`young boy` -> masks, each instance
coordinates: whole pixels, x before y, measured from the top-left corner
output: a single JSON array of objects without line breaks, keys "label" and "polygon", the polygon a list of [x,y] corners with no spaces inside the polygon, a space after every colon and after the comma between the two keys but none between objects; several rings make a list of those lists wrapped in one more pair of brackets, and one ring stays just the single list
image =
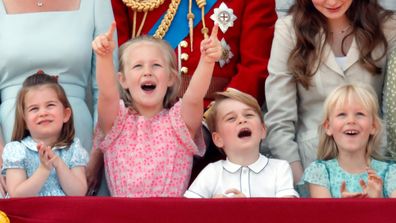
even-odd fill
[{"label": "young boy", "polygon": [[184,197],[197,198],[228,197],[298,197],[298,193],[293,189],[293,182],[292,173],[289,165],[286,161],[274,159],[269,159],[259,153],[259,149],[260,141],[265,138],[266,130],[260,108],[256,100],[251,96],[234,89],[229,89],[223,92],[217,93],[214,103],[207,112],[206,120],[214,142],[216,146],[225,152],[227,159],[212,163],[205,167],[185,193]]}]

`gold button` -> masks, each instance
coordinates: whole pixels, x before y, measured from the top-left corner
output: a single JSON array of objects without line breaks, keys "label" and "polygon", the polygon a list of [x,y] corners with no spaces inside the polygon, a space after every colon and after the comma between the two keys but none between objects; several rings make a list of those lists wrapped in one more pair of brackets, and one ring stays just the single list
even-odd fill
[{"label": "gold button", "polygon": [[186,53],[182,53],[181,55],[181,59],[185,61],[187,61],[189,57],[190,56]]},{"label": "gold button", "polygon": [[181,73],[186,74],[188,73],[188,68],[186,67],[182,67],[181,69]]},{"label": "gold button", "polygon": [[184,48],[186,48],[188,46],[188,42],[184,40],[180,42],[180,46]]}]

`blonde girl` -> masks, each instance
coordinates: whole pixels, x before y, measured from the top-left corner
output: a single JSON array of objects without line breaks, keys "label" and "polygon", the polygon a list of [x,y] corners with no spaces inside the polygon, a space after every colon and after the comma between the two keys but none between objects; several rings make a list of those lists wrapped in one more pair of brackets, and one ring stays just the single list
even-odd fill
[{"label": "blonde girl", "polygon": [[348,84],[337,88],[329,95],[324,104],[324,114],[319,133],[320,138],[318,150],[318,160],[313,162],[304,172],[304,180],[308,185],[311,197],[385,197],[396,196],[396,166],[384,161],[380,161],[381,157],[379,153],[382,128],[381,121],[378,115],[379,109],[377,98],[373,89],[368,86],[353,84]]},{"label": "blonde girl", "polygon": [[[98,130],[95,137],[95,147],[103,150],[107,182],[112,196],[137,197],[182,196],[187,187],[190,175],[193,155],[198,154],[202,155],[204,151],[203,141],[200,129],[203,111],[203,99],[207,91],[211,78],[215,61],[219,60],[221,53],[221,47],[217,37],[217,26],[213,31],[211,37],[202,41],[201,48],[201,59],[188,88],[182,99],[176,102],[176,97],[179,90],[180,80],[178,76],[175,56],[173,50],[165,41],[145,36],[134,39],[124,44],[120,50],[120,71],[118,75],[118,80],[124,92],[125,100],[119,100],[123,96],[119,93],[111,54],[115,46],[113,39],[115,24],[113,24],[107,33],[99,36],[92,43],[94,51],[97,55],[97,80],[99,89],[98,114]],[[95,163],[101,157],[96,157]]]},{"label": "blonde girl", "polygon": [[86,193],[87,187],[85,172],[85,167],[88,161],[88,154],[81,145],[78,139],[74,138],[75,132],[71,107],[69,102],[63,89],[58,82],[57,77],[51,76],[40,71],[30,76],[24,81],[23,86],[18,95],[16,104],[15,123],[11,142],[5,145],[3,156],[3,169],[2,173],[6,175],[7,190],[10,197],[47,196],[62,196],[66,195],[75,196],[81,196]]}]

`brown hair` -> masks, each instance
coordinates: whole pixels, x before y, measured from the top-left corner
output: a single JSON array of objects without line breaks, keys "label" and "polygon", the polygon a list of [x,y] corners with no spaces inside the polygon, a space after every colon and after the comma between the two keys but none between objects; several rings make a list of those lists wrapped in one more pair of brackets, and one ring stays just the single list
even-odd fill
[{"label": "brown hair", "polygon": [[30,136],[30,132],[27,128],[24,115],[25,105],[25,99],[26,95],[30,90],[45,86],[55,91],[59,100],[65,108],[70,108],[71,114],[69,120],[65,123],[64,123],[59,137],[57,141],[54,146],[70,146],[73,141],[75,134],[74,124],[73,119],[73,114],[71,106],[66,96],[65,92],[63,88],[58,82],[57,76],[51,76],[39,70],[38,72],[28,77],[23,83],[23,85],[18,94],[16,103],[15,118],[14,127],[12,137],[12,141],[21,141],[24,137]]},{"label": "brown hair", "polygon": [[[164,40],[155,38],[151,36],[143,35],[130,40],[121,45],[119,52],[119,71],[125,76],[125,66],[127,59],[127,50],[133,45],[141,43],[150,43],[155,45],[159,47],[162,51],[168,65],[169,72],[173,77],[175,81],[172,86],[168,87],[163,103],[163,108],[171,108],[174,104],[176,102],[180,87],[181,83],[181,79],[178,73],[176,56],[172,47]],[[132,99],[131,94],[128,89],[123,89],[120,85],[121,96],[126,106],[133,107],[133,103]]]},{"label": "brown hair", "polygon": [[319,130],[318,159],[323,160],[327,160],[335,158],[338,156],[338,150],[337,145],[333,137],[328,135],[324,127],[325,123],[328,122],[332,109],[342,106],[349,101],[353,99],[350,98],[354,96],[359,100],[355,103],[360,103],[372,116],[374,124],[376,127],[376,134],[370,135],[366,149],[366,156],[378,159],[384,159],[380,154],[380,150],[382,127],[382,123],[378,114],[379,110],[378,99],[374,90],[370,86],[354,84],[347,84],[349,85],[344,85],[337,88],[330,93],[324,103],[324,115]]},{"label": "brown hair", "polygon": [[[329,35],[327,21],[326,17],[321,14],[314,6],[311,0],[297,0],[291,8],[289,12],[293,18],[293,24],[296,36],[296,44],[290,54],[288,60],[288,66],[296,80],[298,82],[307,89],[309,88],[311,79],[319,67],[322,56],[323,45],[322,42],[323,36],[326,43],[329,39]],[[374,74],[381,74],[381,67],[377,67],[375,63],[387,54],[388,44],[382,29],[384,22],[391,17],[392,11],[385,10],[378,4],[377,0],[361,0],[357,1],[352,1],[351,5],[345,13],[352,26],[352,31],[348,35],[354,35],[356,39],[357,45],[360,51],[360,57],[359,61],[366,69]],[[384,50],[383,54],[378,58],[373,58],[371,53],[377,46],[382,46]]]},{"label": "brown hair", "polygon": [[261,122],[264,123],[263,117],[262,114],[261,109],[256,99],[250,95],[240,91],[232,88],[228,88],[226,91],[220,92],[216,92],[215,95],[215,99],[211,106],[210,107],[205,113],[205,119],[208,126],[210,132],[212,133],[216,131],[217,129],[217,121],[218,105],[223,101],[227,99],[229,99],[241,102],[252,108],[256,114],[260,117]]}]

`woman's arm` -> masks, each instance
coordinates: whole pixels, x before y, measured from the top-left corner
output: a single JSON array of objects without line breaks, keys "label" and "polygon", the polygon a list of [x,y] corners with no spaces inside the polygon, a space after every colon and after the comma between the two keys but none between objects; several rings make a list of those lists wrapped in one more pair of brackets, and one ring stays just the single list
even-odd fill
[{"label": "woman's arm", "polygon": [[214,63],[220,58],[221,54],[221,46],[219,40],[217,39],[218,27],[219,26],[215,25],[212,31],[210,38],[204,39],[201,43],[201,55],[199,63],[192,77],[189,85],[183,97],[181,110],[183,119],[187,126],[190,132],[191,136],[195,137],[194,136],[196,131],[201,125],[203,113],[203,99],[209,87],[210,82],[212,77],[214,67]]},{"label": "woman's arm", "polygon": [[[268,133],[265,141],[265,145],[275,157],[286,160],[290,163],[293,172],[294,184],[298,183],[302,174],[302,166],[300,161],[300,157],[297,144],[295,140],[296,136],[296,127],[298,119],[298,108],[297,85],[296,81],[288,67],[288,59],[291,51],[296,42],[292,40],[294,34],[289,17],[278,20],[275,27],[275,32],[268,69],[270,73],[266,81],[265,87],[266,103],[268,110],[264,118],[268,129]],[[284,21],[288,19],[290,21]]]}]

